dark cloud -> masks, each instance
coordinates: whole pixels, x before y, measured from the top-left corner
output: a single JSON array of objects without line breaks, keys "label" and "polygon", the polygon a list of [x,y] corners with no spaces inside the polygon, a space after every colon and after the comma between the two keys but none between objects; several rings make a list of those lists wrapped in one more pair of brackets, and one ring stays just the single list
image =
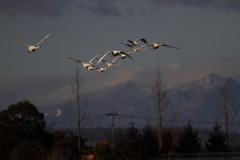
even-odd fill
[{"label": "dark cloud", "polygon": [[18,15],[23,14],[35,16],[39,16],[56,17],[62,14],[65,9],[69,6],[71,5],[75,5],[82,9],[92,12],[95,14],[102,16],[110,15],[115,16],[120,16],[120,12],[118,10],[112,2],[113,1],[105,0],[94,0],[90,1],[74,0],[3,0],[1,1],[0,2],[0,14],[11,15]]},{"label": "dark cloud", "polygon": [[[121,12],[117,5],[120,1],[110,0],[90,0],[92,1],[86,0],[0,0],[0,14],[11,15],[19,15],[24,14],[28,15],[37,16],[56,17],[62,14],[65,9],[69,6],[76,6],[85,11],[89,11],[97,15],[102,16],[121,16]],[[185,5],[203,7],[209,6],[214,8],[228,11],[231,10],[240,10],[240,0],[152,0],[144,3],[150,3],[156,5],[156,6],[167,5],[173,6],[178,4]],[[128,11],[129,14],[133,14],[133,11],[129,10]],[[145,9],[140,8],[141,13]],[[133,2],[138,4],[137,0]],[[127,3],[127,1],[123,1],[122,3]],[[143,1],[138,2],[142,3]]]},{"label": "dark cloud", "polygon": [[227,11],[232,10],[240,10],[240,1],[238,0],[155,0],[155,2],[161,5],[175,5],[177,4],[188,5],[201,7],[205,7],[209,6],[218,9],[223,9]]},{"label": "dark cloud", "polygon": [[90,11],[97,15],[104,16],[121,16],[120,12],[117,7],[113,4],[113,1],[107,0],[93,0],[91,1],[85,1],[83,2],[79,1],[75,1],[76,4],[80,7],[88,11]]},{"label": "dark cloud", "polygon": [[64,8],[64,7],[68,6],[71,2],[71,0],[3,0],[1,1],[0,2],[0,14],[13,15],[25,14],[35,16],[46,16],[55,17],[59,16],[62,12]]}]

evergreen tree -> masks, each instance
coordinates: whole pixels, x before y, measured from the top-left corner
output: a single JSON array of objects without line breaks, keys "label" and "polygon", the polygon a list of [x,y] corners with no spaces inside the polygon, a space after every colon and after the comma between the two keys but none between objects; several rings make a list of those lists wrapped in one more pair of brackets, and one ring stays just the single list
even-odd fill
[{"label": "evergreen tree", "polygon": [[198,137],[198,132],[194,132],[192,126],[191,122],[190,120],[184,128],[184,130],[181,136],[180,135],[179,144],[177,147],[177,149],[176,147],[178,153],[198,153],[200,150],[201,146],[200,139]]},{"label": "evergreen tree", "polygon": [[156,131],[150,124],[146,124],[142,131],[141,141],[140,156],[141,159],[147,160],[151,158],[157,157],[159,154],[159,148],[158,137]]},{"label": "evergreen tree", "polygon": [[125,138],[125,134],[123,129],[116,129],[114,133],[114,142],[113,151],[114,155],[116,155],[118,157],[124,157],[125,155],[125,140],[126,142]]},{"label": "evergreen tree", "polygon": [[139,159],[140,155],[141,134],[137,128],[136,129],[134,123],[130,123],[129,127],[125,130],[124,131],[120,131],[118,130],[115,135],[115,139],[114,150],[115,155],[121,158],[127,158],[130,160],[135,160]]},{"label": "evergreen tree", "polygon": [[174,147],[172,135],[170,131],[169,130],[165,130],[167,131],[164,131],[163,135],[162,146],[161,152],[162,154],[166,154],[170,152],[170,149],[171,151]]},{"label": "evergreen tree", "polygon": [[136,128],[134,123],[130,123],[130,126],[127,128],[126,133],[125,145],[126,149],[127,149],[125,153],[127,158],[134,160],[138,159],[139,155],[140,143],[140,136],[141,136],[138,129]]},{"label": "evergreen tree", "polygon": [[212,131],[209,135],[209,136],[206,142],[205,143],[207,150],[207,152],[223,152],[227,151],[227,145],[225,144],[226,140],[226,136],[221,130],[221,126],[219,125],[218,124],[216,120],[213,127],[212,126]]}]

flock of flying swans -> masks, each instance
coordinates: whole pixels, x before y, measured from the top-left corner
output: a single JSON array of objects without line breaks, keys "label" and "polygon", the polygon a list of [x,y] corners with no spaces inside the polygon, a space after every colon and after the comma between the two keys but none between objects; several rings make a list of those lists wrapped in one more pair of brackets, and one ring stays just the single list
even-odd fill
[{"label": "flock of flying swans", "polygon": [[[89,70],[97,69],[98,72],[102,72],[108,69],[108,68],[117,66],[121,63],[118,63],[114,62],[118,59],[123,59],[127,57],[133,60],[132,56],[129,55],[132,53],[138,52],[147,48],[148,47],[151,49],[156,49],[160,47],[161,46],[177,49],[181,48],[168,45],[164,43],[148,43],[146,39],[144,38],[140,38],[142,39],[132,40],[127,40],[124,42],[122,42],[122,46],[126,46],[132,49],[128,52],[124,52],[120,50],[117,50],[109,51],[105,53],[99,58],[97,57],[100,55],[97,55],[90,60],[89,62],[85,63],[80,60],[75,58],[69,57],[68,58],[73,60],[77,62],[82,64],[84,68],[86,68]],[[115,57],[117,57],[112,60],[110,60],[110,61],[105,58],[108,56]],[[104,64],[106,65],[103,67],[99,67]],[[96,61],[98,62],[93,62]]]},{"label": "flock of flying swans", "polygon": [[[117,50],[109,51],[105,53],[99,58],[98,57],[99,55],[94,56],[94,57],[87,62],[84,62],[79,59],[70,57],[66,57],[81,64],[82,66],[88,70],[92,70],[96,69],[99,72],[103,72],[109,68],[112,67],[118,66],[120,63],[116,63],[115,61],[120,58],[121,59],[123,59],[127,57],[133,60],[133,59],[130,55],[131,53],[138,52],[147,48],[148,47],[151,49],[157,49],[162,46],[177,49],[181,48],[172,46],[162,43],[148,43],[146,39],[144,38],[140,38],[142,39],[132,40],[127,40],[123,42],[122,41],[122,46],[126,46],[132,49],[128,52],[124,52],[120,50]],[[50,36],[51,33],[49,33],[40,41],[37,44],[33,45],[28,44],[23,41],[19,40],[16,39],[16,41],[28,48],[28,52],[30,53],[33,52],[38,49],[41,48],[40,43],[41,43]],[[108,59],[104,58],[108,56],[115,57],[113,60],[106,60]]]}]

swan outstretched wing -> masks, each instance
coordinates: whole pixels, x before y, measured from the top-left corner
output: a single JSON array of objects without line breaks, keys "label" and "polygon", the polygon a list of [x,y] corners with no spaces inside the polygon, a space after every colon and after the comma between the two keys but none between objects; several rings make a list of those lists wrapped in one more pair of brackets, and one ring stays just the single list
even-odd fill
[{"label": "swan outstretched wing", "polygon": [[119,65],[120,65],[120,61],[119,63],[113,63],[113,65],[111,66],[115,67]]},{"label": "swan outstretched wing", "polygon": [[49,37],[51,33],[49,33],[49,34],[45,36],[42,40],[37,43],[36,46],[43,42],[45,39]]},{"label": "swan outstretched wing", "polygon": [[131,49],[134,45],[133,44],[129,44],[125,42],[127,41],[123,42],[122,43],[122,47],[124,45],[130,47]]},{"label": "swan outstretched wing", "polygon": [[140,41],[145,44],[148,44],[147,40],[144,38],[142,38],[137,41]]},{"label": "swan outstretched wing", "polygon": [[131,40],[127,40],[124,42],[122,42],[122,46],[125,45],[129,47],[133,47],[141,43],[148,44],[147,40],[144,38],[140,38],[142,39],[139,39],[135,41]]},{"label": "swan outstretched wing", "polygon": [[108,52],[106,53],[98,60],[97,64],[98,64],[110,53],[112,52]]},{"label": "swan outstretched wing", "polygon": [[141,47],[150,47],[154,45],[154,43],[149,43],[151,44],[146,44]]},{"label": "swan outstretched wing", "polygon": [[180,49],[180,47],[176,47],[172,46],[162,43],[161,46],[163,46],[176,49]]},{"label": "swan outstretched wing", "polygon": [[132,60],[134,59],[127,53],[121,52],[121,54],[123,54],[130,58]]},{"label": "swan outstretched wing", "polygon": [[15,40],[26,47],[29,47],[30,45],[20,40],[16,40],[18,39]]},{"label": "swan outstretched wing", "polygon": [[70,59],[82,64],[83,62],[80,60],[75,58],[69,57],[67,58]]},{"label": "swan outstretched wing", "polygon": [[110,62],[114,63],[119,57],[117,57]]},{"label": "swan outstretched wing", "polygon": [[88,63],[92,63],[91,62],[98,57],[98,55],[94,56]]}]

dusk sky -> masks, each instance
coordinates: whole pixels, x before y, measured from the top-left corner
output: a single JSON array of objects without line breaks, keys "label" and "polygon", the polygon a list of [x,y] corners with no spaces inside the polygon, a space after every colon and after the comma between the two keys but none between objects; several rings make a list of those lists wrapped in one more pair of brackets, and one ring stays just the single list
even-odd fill
[{"label": "dusk sky", "polygon": [[[9,105],[18,101],[27,99],[31,101],[37,106],[46,106],[61,103],[69,98],[69,80],[73,76],[76,66],[80,67],[88,91],[110,86],[135,79],[144,84],[149,83],[155,69],[158,65],[169,86],[177,85],[192,80],[196,79],[213,72],[226,76],[239,76],[240,60],[240,0],[130,0],[30,0],[8,0],[0,2],[0,40],[1,44],[0,51],[0,108],[5,108]],[[174,46],[181,47],[181,49],[176,49],[161,47],[156,50],[147,49],[137,53],[132,54],[134,61],[127,58],[121,61],[120,65],[101,73],[94,71],[88,71],[75,62],[66,58],[73,57],[78,58],[85,62],[98,54],[113,50],[130,51],[127,47],[121,46],[121,42],[129,39],[134,40],[144,37],[149,43],[156,42],[162,42]],[[19,39],[31,44],[35,44],[50,32],[50,37],[43,42],[41,48],[32,53],[27,53],[27,48],[14,40]]]}]

